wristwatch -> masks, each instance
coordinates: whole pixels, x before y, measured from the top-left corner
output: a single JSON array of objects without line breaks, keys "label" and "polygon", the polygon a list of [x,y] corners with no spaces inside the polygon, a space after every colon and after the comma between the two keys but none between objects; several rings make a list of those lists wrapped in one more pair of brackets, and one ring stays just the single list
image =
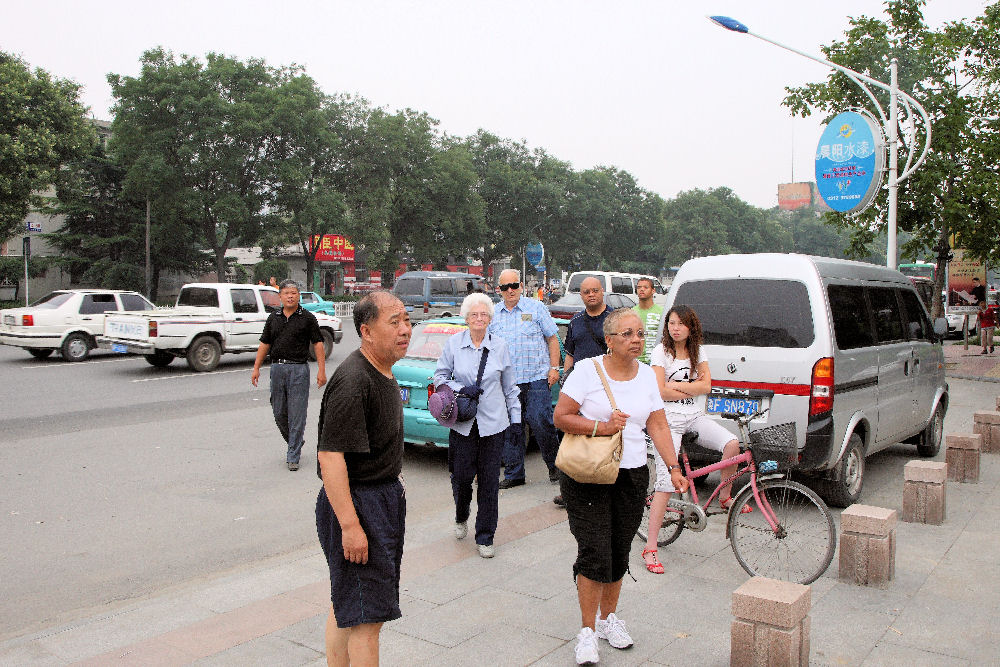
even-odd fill
[{"label": "wristwatch", "polygon": [[669,473],[676,469],[680,471],[681,467],[678,463],[678,465],[668,465],[667,467],[668,473]]},{"label": "wristwatch", "polygon": [[559,371],[561,370],[559,366],[550,366],[550,370]]}]

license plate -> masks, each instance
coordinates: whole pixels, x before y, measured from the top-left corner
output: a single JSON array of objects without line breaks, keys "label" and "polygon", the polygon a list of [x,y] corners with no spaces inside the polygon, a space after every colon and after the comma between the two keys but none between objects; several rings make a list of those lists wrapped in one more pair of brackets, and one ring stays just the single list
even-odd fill
[{"label": "license plate", "polygon": [[715,414],[726,413],[735,413],[748,415],[758,413],[761,408],[761,399],[754,399],[731,397],[709,397],[706,404],[707,412]]},{"label": "license plate", "polygon": [[410,393],[410,389],[408,388],[401,387],[400,390],[401,399],[404,405],[408,405]]},{"label": "license plate", "polygon": [[112,343],[111,350],[116,353],[120,353],[125,354],[128,350],[126,345],[117,343]]}]

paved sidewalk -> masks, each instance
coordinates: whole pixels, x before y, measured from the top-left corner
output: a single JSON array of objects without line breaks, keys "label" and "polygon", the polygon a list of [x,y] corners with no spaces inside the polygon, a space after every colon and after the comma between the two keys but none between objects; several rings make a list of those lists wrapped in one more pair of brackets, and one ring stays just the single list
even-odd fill
[{"label": "paved sidewalk", "polygon": [[943,348],[945,357],[947,376],[964,379],[972,379],[990,382],[1000,382],[1000,350],[992,354],[982,355],[982,348],[977,345],[970,345],[966,350],[961,341],[954,343],[948,340]]},{"label": "paved sidewalk", "polygon": [[[575,589],[569,571],[576,551],[562,512],[550,503],[555,488],[544,481],[543,465],[534,457],[528,485],[502,492],[496,559],[479,559],[472,539],[457,541],[451,536],[451,506],[408,528],[403,577],[403,618],[385,626],[381,661],[387,665],[571,665],[579,621]],[[896,577],[887,590],[866,589],[838,582],[836,555],[829,571],[812,586],[811,663],[817,665],[996,665],[1000,629],[1000,456],[984,454],[979,485],[948,484],[946,522],[941,527],[898,523]],[[0,665],[272,665],[324,665],[323,629],[329,601],[326,568],[318,547],[275,558],[260,565],[170,589],[144,599],[108,607],[80,620],[0,643]],[[601,665],[728,665],[731,592],[746,580],[724,536],[724,524],[717,519],[702,533],[685,532],[675,544],[660,550],[668,575],[652,575],[643,568],[636,540],[631,564],[635,580],[626,575],[619,610],[636,642],[630,651],[617,651],[601,643]],[[903,464],[916,457],[912,447],[898,446],[870,458],[865,503],[901,510]],[[987,384],[976,405],[952,405],[947,422],[949,432],[971,432],[973,410],[993,408],[995,387]]]}]

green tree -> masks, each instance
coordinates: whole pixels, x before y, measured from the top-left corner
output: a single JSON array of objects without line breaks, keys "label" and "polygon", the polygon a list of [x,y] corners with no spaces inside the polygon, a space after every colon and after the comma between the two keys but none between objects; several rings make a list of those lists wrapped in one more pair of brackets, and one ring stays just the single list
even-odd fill
[{"label": "green tree", "polygon": [[301,73],[298,68],[272,68],[259,59],[240,60],[209,52],[204,63],[191,56],[175,57],[171,52],[156,48],[143,54],[140,76],[130,77],[113,74],[107,76],[115,98],[112,150],[128,168],[127,182],[132,190],[153,197],[162,187],[173,201],[172,207],[183,212],[182,218],[194,224],[201,242],[213,253],[217,275],[224,281],[226,273],[226,251],[236,242],[251,246],[260,236],[269,217],[279,154],[279,116],[291,107],[286,98],[298,90],[288,83]]},{"label": "green tree", "polygon": [[[898,229],[912,234],[901,255],[921,255],[930,250],[937,251],[939,271],[932,312],[941,313],[940,296],[948,253],[948,238],[954,234],[962,245],[987,262],[996,250],[996,190],[996,166],[999,158],[996,96],[998,49],[995,38],[1000,30],[1000,9],[996,3],[972,24],[952,23],[937,31],[927,28],[923,15],[924,0],[893,0],[885,3],[886,19],[867,17],[852,18],[844,39],[820,48],[829,60],[882,81],[888,81],[890,60],[899,60],[899,87],[920,102],[929,113],[933,126],[933,143],[925,164],[899,186]],[[823,82],[789,89],[784,104],[796,114],[806,116],[814,112],[832,114],[850,107],[865,107],[878,114],[862,90],[842,74],[834,72]],[[861,255],[887,226],[887,196],[883,190],[869,209],[857,215],[827,214],[835,223],[852,230],[851,254]],[[901,137],[919,149],[924,143],[924,127],[909,138],[906,124],[901,121]],[[888,108],[887,93],[874,91],[883,108]]]},{"label": "green tree", "polygon": [[42,193],[55,182],[59,169],[71,160],[86,154],[95,139],[93,128],[85,119],[86,109],[79,102],[80,86],[73,82],[52,77],[47,71],[39,69],[31,70],[26,62],[15,56],[0,51],[0,239],[10,238],[22,224],[29,211],[43,205]]}]

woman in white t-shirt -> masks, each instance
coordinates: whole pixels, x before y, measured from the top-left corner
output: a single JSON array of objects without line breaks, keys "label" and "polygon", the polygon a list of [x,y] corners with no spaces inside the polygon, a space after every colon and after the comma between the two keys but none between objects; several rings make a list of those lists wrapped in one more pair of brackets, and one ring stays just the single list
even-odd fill
[{"label": "woman in white t-shirt", "polygon": [[[698,317],[690,307],[679,305],[667,312],[667,335],[663,335],[663,342],[650,353],[650,363],[656,376],[673,441],[675,452],[679,452],[684,432],[697,432],[699,445],[722,453],[722,459],[740,454],[738,440],[725,428],[708,417],[705,412],[705,397],[712,387],[708,361],[700,353],[702,341],[702,329]],[[669,478],[667,467],[658,453],[654,453],[657,473],[653,499],[650,505],[648,539],[642,555],[648,571],[662,575],[664,568],[657,558],[657,539],[673,486]],[[726,510],[732,505],[730,483],[720,489],[719,503]],[[735,473],[736,466],[730,466],[720,470],[723,481]]]},{"label": "woman in white t-shirt", "polygon": [[[578,362],[562,388],[554,413],[555,425],[565,433],[589,435],[612,435],[619,430],[623,434],[623,449],[618,476],[614,484],[593,484],[579,482],[560,472],[560,489],[567,508],[569,526],[579,548],[573,570],[576,579],[582,626],[577,638],[576,655],[578,664],[592,664],[598,661],[598,639],[604,639],[614,648],[625,649],[633,644],[623,622],[615,613],[634,535],[641,521],[649,478],[646,465],[645,428],[656,447],[672,466],[673,481],[682,492],[688,485],[678,466],[655,377],[651,369],[636,360],[642,350],[645,331],[636,313],[630,309],[618,309],[609,314],[602,325],[608,354]],[[618,409],[613,411],[596,366],[604,373]]]}]

